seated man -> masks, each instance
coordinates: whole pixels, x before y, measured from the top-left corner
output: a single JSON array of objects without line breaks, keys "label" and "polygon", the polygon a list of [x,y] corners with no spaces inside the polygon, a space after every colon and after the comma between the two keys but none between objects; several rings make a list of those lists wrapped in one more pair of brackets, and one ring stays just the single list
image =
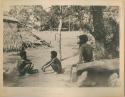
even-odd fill
[{"label": "seated man", "polygon": [[58,74],[62,73],[62,68],[60,60],[57,58],[57,52],[55,51],[51,51],[51,60],[44,65],[43,65],[41,69],[42,69],[44,73],[45,71],[45,69],[49,67],[50,65],[54,71]]},{"label": "seated man", "polygon": [[[87,35],[80,35],[79,38],[80,42],[79,43],[79,49],[80,53],[79,56],[79,60],[78,65],[82,63],[83,61],[85,63],[93,61],[93,47],[89,44],[87,44],[88,39]],[[84,70],[79,70],[78,72],[77,70],[77,75],[81,75],[83,71]]]},{"label": "seated man", "polygon": [[81,64],[83,61],[84,63],[93,61],[93,46],[92,48],[91,44],[86,43],[88,42],[88,38],[87,35],[80,35],[79,38],[80,42],[79,40],[79,53],[80,51],[79,58],[79,62],[76,64],[72,65],[71,70],[71,81],[77,81],[78,76],[82,74],[82,72],[84,76],[81,77],[85,77],[80,81],[82,82],[82,80],[84,80],[86,78],[86,74],[88,73],[83,73],[84,70],[77,70],[77,69],[80,63]]},{"label": "seated man", "polygon": [[81,35],[79,36],[80,42],[79,43],[80,47],[80,51],[79,60],[80,64],[83,60],[85,62],[89,62],[93,61],[93,47],[89,44],[87,44],[88,39],[87,35]]},{"label": "seated man", "polygon": [[21,60],[22,58],[21,62],[18,63],[17,68],[19,72],[20,75],[22,76],[26,74],[27,73],[31,74],[38,73],[38,69],[34,69],[33,70],[34,66],[31,61],[27,59],[27,57],[26,52],[24,48],[22,48],[22,50],[20,52]]}]

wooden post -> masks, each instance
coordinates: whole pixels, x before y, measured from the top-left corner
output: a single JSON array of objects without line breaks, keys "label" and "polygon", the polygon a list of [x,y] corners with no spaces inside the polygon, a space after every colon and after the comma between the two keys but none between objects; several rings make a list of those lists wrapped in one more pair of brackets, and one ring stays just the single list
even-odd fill
[{"label": "wooden post", "polygon": [[62,57],[61,46],[61,31],[62,23],[62,19],[60,19],[60,29],[59,27],[60,31],[59,29],[60,36],[59,43],[59,47],[60,59],[61,61]]},{"label": "wooden post", "polygon": [[60,13],[59,22],[59,26],[58,30],[60,38],[59,41],[59,48],[60,60],[62,59],[61,44],[61,34],[62,22],[62,16],[61,15],[62,11],[62,7],[60,5]]},{"label": "wooden post", "polygon": [[70,27],[71,29],[70,25],[71,27],[70,23],[71,19],[70,21],[70,14],[69,17],[69,31],[71,31]]}]

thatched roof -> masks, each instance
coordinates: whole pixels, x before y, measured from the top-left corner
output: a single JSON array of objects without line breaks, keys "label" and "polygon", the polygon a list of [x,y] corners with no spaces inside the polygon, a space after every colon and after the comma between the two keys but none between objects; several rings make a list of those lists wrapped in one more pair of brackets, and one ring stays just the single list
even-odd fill
[{"label": "thatched roof", "polygon": [[12,17],[4,16],[3,18],[3,22],[8,22],[19,23],[19,21],[17,19]]},{"label": "thatched roof", "polygon": [[21,49],[22,45],[22,39],[20,33],[18,31],[18,23],[19,23],[17,19],[10,17],[4,17],[3,20],[4,24],[3,39],[3,43],[4,43],[3,47],[3,51],[7,51],[5,52],[12,51],[17,51]]},{"label": "thatched roof", "polygon": [[41,46],[39,45],[50,47],[51,45],[44,40],[41,39],[37,36],[32,33],[33,32],[28,31],[24,31],[22,32],[21,33],[22,39],[24,44],[25,44],[26,47],[32,47]]},{"label": "thatched roof", "polygon": [[39,45],[50,46],[50,44],[45,41],[41,39],[37,36],[32,33],[33,32],[28,31],[24,31],[20,32],[18,31],[18,27],[19,21],[17,19],[10,17],[4,17],[3,21],[4,23],[3,39],[3,45],[4,43],[3,47],[3,51],[6,52],[15,51],[19,51],[22,47],[23,42],[26,46],[27,47],[34,47]]}]

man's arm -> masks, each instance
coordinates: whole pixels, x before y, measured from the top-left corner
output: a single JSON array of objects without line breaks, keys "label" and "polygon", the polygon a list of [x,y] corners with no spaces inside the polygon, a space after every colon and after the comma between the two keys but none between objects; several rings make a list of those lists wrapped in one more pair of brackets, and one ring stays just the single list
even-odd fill
[{"label": "man's arm", "polygon": [[44,70],[50,66],[52,65],[50,63],[44,66]]},{"label": "man's arm", "polygon": [[51,60],[47,63],[49,64],[44,65],[47,67],[51,66],[51,65],[55,60],[55,58]]},{"label": "man's arm", "polygon": [[45,65],[46,67],[49,63],[50,64],[51,61],[48,62],[42,66],[42,69]]},{"label": "man's arm", "polygon": [[44,65],[43,65],[41,69],[45,72],[45,69],[49,67],[49,65],[50,67],[53,62],[53,60],[52,60],[48,62]]},{"label": "man's arm", "polygon": [[79,62],[80,64],[83,60],[83,47],[80,47],[79,56]]}]

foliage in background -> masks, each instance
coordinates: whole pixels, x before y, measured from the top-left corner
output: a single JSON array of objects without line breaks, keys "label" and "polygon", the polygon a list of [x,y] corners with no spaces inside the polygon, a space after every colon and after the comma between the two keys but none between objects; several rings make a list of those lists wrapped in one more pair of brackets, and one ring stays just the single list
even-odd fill
[{"label": "foliage in background", "polygon": [[62,31],[78,31],[81,29],[83,29],[84,25],[88,25],[88,26],[91,31],[90,33],[94,36],[99,45],[98,46],[98,47],[106,49],[101,51],[109,56],[111,55],[114,57],[118,57],[119,41],[119,7],[117,6],[71,6],[73,5],[67,6],[51,6],[49,11],[46,11],[41,5],[37,5],[27,6],[17,5],[19,6],[11,6],[9,11],[4,13],[4,15],[7,15],[18,19],[22,25],[23,28],[26,29],[34,29],[38,31],[56,31],[58,30],[59,22],[59,18],[62,18]]}]

